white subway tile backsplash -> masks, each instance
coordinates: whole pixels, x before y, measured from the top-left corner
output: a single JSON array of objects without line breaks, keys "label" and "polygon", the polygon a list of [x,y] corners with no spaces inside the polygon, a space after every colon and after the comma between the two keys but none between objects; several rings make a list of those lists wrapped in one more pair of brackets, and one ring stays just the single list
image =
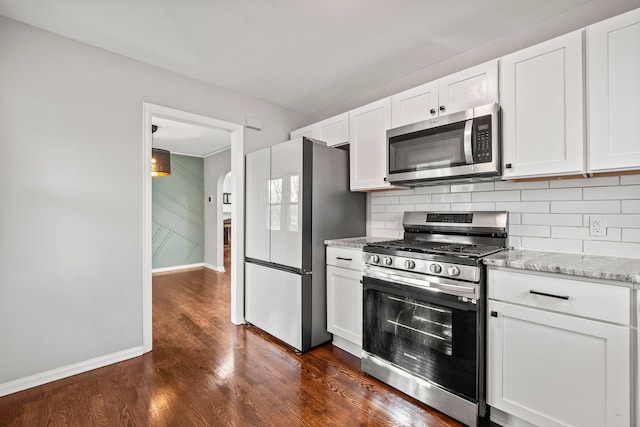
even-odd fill
[{"label": "white subway tile backsplash", "polygon": [[[394,238],[402,237],[402,219],[404,211],[459,211],[504,210],[509,212],[509,246],[563,252],[596,253],[605,255],[638,256],[640,245],[640,174],[630,176],[521,182],[502,181],[456,184],[448,184],[369,193],[369,217],[371,232],[374,236]],[[592,215],[602,216],[606,223],[607,236],[599,237],[589,235],[589,222]]]},{"label": "white subway tile backsplash", "polygon": [[406,211],[414,211],[415,209],[413,204],[406,204],[402,205],[399,204],[395,205],[385,205],[385,212],[403,213]]},{"label": "white subway tile backsplash", "polygon": [[564,188],[562,189],[551,189],[529,190],[522,190],[521,195],[523,201],[562,200],[566,201],[571,200],[582,200],[582,188]]},{"label": "white subway tile backsplash", "polygon": [[487,191],[480,192],[476,192],[472,193],[472,202],[487,202],[520,201],[520,191],[516,190],[509,190],[507,191],[497,191],[485,192]]},{"label": "white subway tile backsplash", "polygon": [[508,190],[533,189],[538,189],[549,188],[549,181],[538,181],[524,182],[502,181],[495,181],[495,191]]},{"label": "white subway tile backsplash", "polygon": [[496,209],[499,210],[513,211],[523,213],[546,213],[550,212],[550,202],[546,201],[538,201],[534,202],[496,202]]},{"label": "white subway tile backsplash", "polygon": [[402,232],[397,230],[385,229],[376,229],[372,228],[371,233],[372,236],[393,239],[401,238],[402,236]]},{"label": "white subway tile backsplash", "polygon": [[448,193],[451,186],[447,185],[435,185],[437,186],[418,187],[414,189],[414,193],[417,194],[427,194],[444,193]]},{"label": "white subway tile backsplash", "polygon": [[581,188],[595,186],[607,186],[611,185],[613,186],[618,185],[620,181],[618,176],[612,177],[598,177],[594,178],[572,179],[566,179],[554,180],[550,181],[550,188],[566,188],[570,187]]},{"label": "white subway tile backsplash", "polygon": [[618,186],[600,187],[584,188],[584,200],[609,200],[632,199],[636,199],[640,198],[640,185],[630,185],[626,186]]},{"label": "white subway tile backsplash", "polygon": [[451,203],[451,211],[492,211],[496,210],[495,207],[495,203],[487,202],[480,203]]},{"label": "white subway tile backsplash", "polygon": [[416,204],[415,206],[415,210],[418,211],[439,211],[448,212],[452,210],[451,208],[451,204],[445,203],[431,203],[429,204]]},{"label": "white subway tile backsplash", "polygon": [[615,242],[599,241],[589,240],[584,242],[584,253],[610,256],[640,258],[640,243]]},{"label": "white subway tile backsplash", "polygon": [[471,193],[446,193],[444,194],[435,194],[431,196],[433,203],[442,203],[463,202],[471,202]]},{"label": "white subway tile backsplash", "polygon": [[431,195],[409,195],[405,196],[400,196],[399,199],[399,203],[402,204],[407,204],[426,203],[430,203],[431,201]]},{"label": "white subway tile backsplash", "polygon": [[372,213],[371,216],[371,221],[397,221],[402,219],[402,214],[396,213]]},{"label": "white subway tile backsplash", "polygon": [[640,243],[640,228],[628,228],[622,230],[622,236],[621,240],[624,242],[633,242]]},{"label": "white subway tile backsplash", "polygon": [[551,213],[583,213],[585,212],[598,214],[603,213],[620,213],[620,201],[551,201]]},{"label": "white subway tile backsplash", "polygon": [[508,227],[508,233],[520,236],[541,237],[551,237],[550,226],[530,225],[519,225],[513,224]]},{"label": "white subway tile backsplash", "polygon": [[457,184],[452,184],[450,190],[452,193],[459,192],[472,192],[489,191],[493,191],[495,187],[494,182],[483,182],[481,183]]},{"label": "white subway tile backsplash", "polygon": [[522,214],[522,224],[541,225],[573,226],[581,226],[583,223],[581,214],[526,214]]},{"label": "white subway tile backsplash", "polygon": [[371,203],[372,205],[377,204],[382,204],[389,205],[398,204],[399,202],[399,197],[397,196],[390,196],[388,197],[379,197],[373,198],[371,199]]},{"label": "white subway tile backsplash", "polygon": [[609,227],[635,228],[640,228],[640,214],[622,214],[618,215],[605,215],[606,222],[606,226]]},{"label": "white subway tile backsplash", "polygon": [[550,251],[569,252],[582,252],[583,242],[582,240],[572,239],[556,239],[550,238],[528,237],[522,237],[521,247],[528,249],[546,250]]},{"label": "white subway tile backsplash", "polygon": [[592,240],[596,240],[621,241],[621,229],[608,227],[606,228],[607,236],[590,236],[590,232],[589,227],[575,227],[553,226],[551,230],[551,237],[554,238],[573,239]]},{"label": "white subway tile backsplash", "polygon": [[640,184],[640,174],[635,174],[637,175],[625,175],[620,177],[620,184],[623,185],[636,185]]},{"label": "white subway tile backsplash", "polygon": [[640,213],[640,200],[622,200],[622,213]]}]

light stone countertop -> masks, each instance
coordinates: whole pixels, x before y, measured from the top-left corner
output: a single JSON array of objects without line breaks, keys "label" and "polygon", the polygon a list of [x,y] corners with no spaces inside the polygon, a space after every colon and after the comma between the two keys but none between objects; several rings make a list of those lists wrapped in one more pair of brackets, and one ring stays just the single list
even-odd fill
[{"label": "light stone countertop", "polygon": [[364,236],[362,237],[356,237],[337,239],[333,239],[325,240],[324,242],[326,246],[330,246],[347,247],[352,248],[361,249],[369,243],[379,242],[381,241],[396,240],[388,237],[380,237]]},{"label": "light stone countertop", "polygon": [[624,258],[572,253],[566,253],[518,249],[513,249],[494,254],[483,258],[484,264],[488,266],[508,267],[516,269],[563,274],[573,276],[626,282],[640,286],[640,258]]}]

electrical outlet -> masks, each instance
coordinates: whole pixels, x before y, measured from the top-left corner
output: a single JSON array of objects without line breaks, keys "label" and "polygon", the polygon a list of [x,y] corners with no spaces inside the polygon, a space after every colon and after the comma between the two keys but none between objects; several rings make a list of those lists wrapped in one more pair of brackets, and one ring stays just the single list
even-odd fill
[{"label": "electrical outlet", "polygon": [[590,216],[590,230],[589,234],[592,236],[606,236],[606,222],[604,216]]}]

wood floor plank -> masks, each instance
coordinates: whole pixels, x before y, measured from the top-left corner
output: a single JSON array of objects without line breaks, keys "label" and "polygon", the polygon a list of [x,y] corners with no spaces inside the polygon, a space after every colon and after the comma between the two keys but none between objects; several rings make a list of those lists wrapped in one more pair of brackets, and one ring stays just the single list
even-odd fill
[{"label": "wood floor plank", "polygon": [[361,372],[359,359],[327,343],[302,355],[294,353],[291,348],[255,327],[248,325],[233,325],[230,321],[230,275],[200,268],[180,272],[156,274],[153,279],[153,351],[140,357],[0,398],[0,426],[310,426],[429,426],[445,427],[462,425]]}]

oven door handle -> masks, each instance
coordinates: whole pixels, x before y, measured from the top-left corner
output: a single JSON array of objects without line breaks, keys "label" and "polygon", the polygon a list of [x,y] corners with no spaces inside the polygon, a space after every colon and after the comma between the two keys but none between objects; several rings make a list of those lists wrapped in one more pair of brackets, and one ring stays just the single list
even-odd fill
[{"label": "oven door handle", "polygon": [[466,164],[473,164],[472,142],[472,138],[473,120],[467,120],[465,124],[464,131],[464,140],[463,140],[465,160]]},{"label": "oven door handle", "polygon": [[382,272],[376,272],[373,274],[365,274],[366,277],[377,279],[428,290],[437,291],[453,295],[468,296],[472,298],[478,298],[476,287],[459,284],[452,284],[433,282],[423,279],[415,279],[390,273]]}]

